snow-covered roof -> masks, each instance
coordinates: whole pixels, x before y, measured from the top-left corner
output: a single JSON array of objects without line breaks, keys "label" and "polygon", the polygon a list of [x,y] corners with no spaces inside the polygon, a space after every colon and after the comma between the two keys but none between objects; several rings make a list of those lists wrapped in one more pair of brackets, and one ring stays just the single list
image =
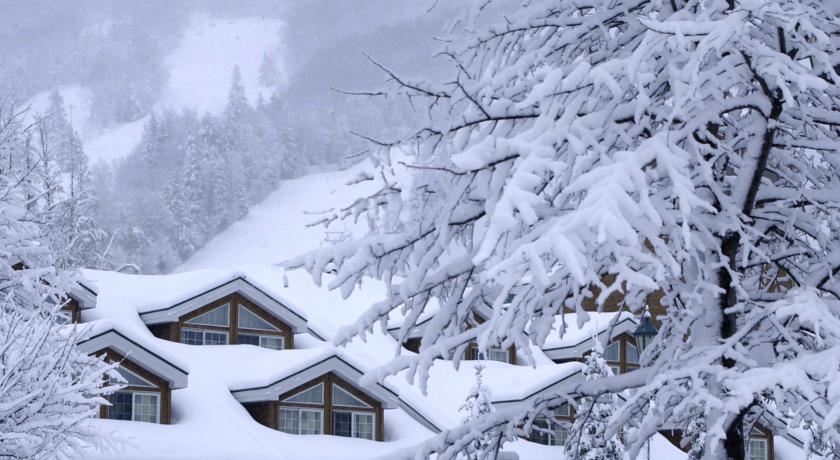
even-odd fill
[{"label": "snow-covered roof", "polygon": [[95,289],[95,285],[91,283],[82,281],[77,281],[77,286],[71,289],[68,294],[77,301],[81,309],[89,309],[95,307],[97,294]]},{"label": "snow-covered roof", "polygon": [[595,336],[604,345],[611,339],[625,333],[632,334],[638,324],[634,316],[628,312],[602,313],[592,312],[586,314],[589,316],[588,321],[583,324],[579,324],[580,317],[575,313],[560,315],[556,318],[553,328],[556,331],[563,331],[562,335],[555,333],[549,335],[542,347],[545,354],[552,360],[563,360],[579,358],[586,352],[592,349]]},{"label": "snow-covered roof", "polygon": [[183,368],[125,335],[116,327],[109,327],[78,343],[77,347],[84,353],[91,354],[108,348],[118,353],[156,375],[169,383],[171,389],[179,389],[187,386],[188,372]]},{"label": "snow-covered roof", "polygon": [[177,303],[141,313],[141,318],[148,324],[153,324],[176,321],[180,316],[207,305],[216,300],[231,294],[237,293],[247,298],[264,309],[272,313],[293,328],[293,332],[298,333],[306,331],[307,327],[305,317],[269,294],[257,286],[243,275],[234,275],[234,278],[213,287]]},{"label": "snow-covered roof", "polygon": [[364,374],[363,370],[339,356],[331,355],[312,363],[301,369],[296,369],[292,366],[286,367],[288,375],[260,386],[237,388],[232,388],[232,393],[237,400],[244,403],[261,401],[276,400],[280,395],[328,373],[333,373],[344,380],[361,388],[371,396],[380,401],[385,409],[401,408],[420,423],[433,432],[439,432],[440,428],[423,416],[416,408],[402,400],[396,392],[378,383],[364,386],[360,382]]}]

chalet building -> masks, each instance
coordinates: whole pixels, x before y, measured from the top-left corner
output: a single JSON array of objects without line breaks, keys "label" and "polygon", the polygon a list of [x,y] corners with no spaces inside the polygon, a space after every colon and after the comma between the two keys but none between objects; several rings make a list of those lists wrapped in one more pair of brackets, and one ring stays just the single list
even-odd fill
[{"label": "chalet building", "polygon": [[256,421],[270,428],[291,434],[300,435],[323,434],[380,441],[384,440],[385,429],[383,410],[400,407],[419,422],[434,432],[440,432],[439,428],[425,418],[420,413],[397,397],[396,393],[378,384],[362,388],[358,382],[362,375],[361,370],[335,355],[313,363],[303,369],[261,386],[233,389],[232,393],[244,406]]},{"label": "chalet building", "polygon": [[248,344],[278,350],[294,348],[294,334],[307,332],[306,319],[273,297],[257,287],[242,276],[180,302],[141,313],[141,319],[146,323],[153,334],[159,338],[191,345],[211,345]]},{"label": "chalet building", "polygon": [[183,388],[187,386],[187,373],[183,369],[127,337],[116,329],[107,329],[78,344],[79,349],[86,353],[104,357],[108,362],[119,363],[118,371],[126,382],[124,388],[108,396],[110,406],[100,406],[100,418],[166,424],[172,423],[171,398],[172,390]]}]

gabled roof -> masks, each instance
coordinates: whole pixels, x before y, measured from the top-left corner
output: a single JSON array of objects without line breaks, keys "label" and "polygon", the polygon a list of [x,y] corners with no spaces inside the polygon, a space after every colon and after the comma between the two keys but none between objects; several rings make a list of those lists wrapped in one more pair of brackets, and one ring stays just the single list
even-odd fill
[{"label": "gabled roof", "polygon": [[91,354],[107,348],[114,350],[133,362],[163,379],[169,382],[171,389],[179,389],[187,386],[188,376],[187,372],[173,363],[134,341],[113,327],[91,337],[77,344],[78,349],[84,353]]},{"label": "gabled roof", "polygon": [[67,294],[78,302],[80,309],[90,309],[96,307],[97,293],[93,287],[87,283],[81,281],[77,281],[77,286],[71,289]]},{"label": "gabled roof", "polygon": [[160,307],[146,311],[140,314],[141,319],[147,324],[156,324],[177,321],[181,316],[204,306],[214,301],[231,294],[238,293],[262,308],[276,316],[291,327],[294,333],[307,332],[307,319],[296,312],[274,297],[270,295],[252,283],[245,276],[238,276],[230,280],[175,304]]},{"label": "gabled roof", "polygon": [[401,399],[396,392],[378,383],[364,386],[359,383],[363,374],[362,370],[337,355],[332,355],[312,363],[307,366],[260,386],[234,388],[230,391],[238,401],[244,403],[275,400],[287,392],[328,373],[332,373],[347,381],[381,402],[385,409],[401,408],[422,425],[436,433],[442,430],[425,417],[413,407]]},{"label": "gabled roof", "polygon": [[[581,358],[585,353],[594,347],[593,336],[597,336],[598,340],[604,345],[611,339],[624,333],[632,334],[639,322],[629,313],[592,313],[588,314],[596,318],[591,318],[581,327],[576,326],[576,314],[568,314],[557,320],[566,322],[566,330],[563,336],[547,340],[542,348],[547,357],[556,361]],[[560,325],[556,323],[555,329],[559,329]]]}]

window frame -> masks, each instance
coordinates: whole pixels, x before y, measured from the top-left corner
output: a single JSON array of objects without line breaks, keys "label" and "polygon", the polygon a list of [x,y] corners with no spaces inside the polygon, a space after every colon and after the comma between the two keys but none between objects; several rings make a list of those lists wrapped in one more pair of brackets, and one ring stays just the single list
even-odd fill
[{"label": "window frame", "polygon": [[[180,343],[186,344],[184,341],[183,340],[183,336],[184,332],[197,332],[201,334],[202,340],[202,344],[187,344],[187,345],[205,346],[208,345],[230,345],[230,334],[225,330],[214,330],[201,328],[197,328],[192,325],[188,327],[182,327],[180,331],[181,337]],[[226,342],[221,344],[208,344],[207,341],[206,336],[208,333],[213,334],[222,334],[225,336]]]},{"label": "window frame", "polygon": [[[324,409],[313,406],[306,407],[302,405],[300,406],[293,406],[282,406],[278,409],[277,430],[287,434],[298,435],[319,435],[324,434],[325,417],[324,416]],[[303,412],[315,413],[319,414],[319,420],[320,424],[318,433],[301,433],[302,429],[302,420],[301,413]],[[294,411],[297,415],[297,433],[292,433],[281,429],[280,419],[281,421],[284,409],[286,411]]]},{"label": "window frame", "polygon": [[[116,407],[113,402],[109,399],[111,406],[106,407],[106,419],[115,420],[139,422],[161,424],[162,404],[162,394],[158,391],[148,391],[128,389],[123,388],[111,394],[114,395],[121,394],[130,396],[130,418],[128,419],[111,417],[111,412],[112,408]],[[154,397],[156,402],[154,415],[155,421],[143,420],[138,419],[138,408],[139,404],[136,399],[141,396],[150,396]]]}]

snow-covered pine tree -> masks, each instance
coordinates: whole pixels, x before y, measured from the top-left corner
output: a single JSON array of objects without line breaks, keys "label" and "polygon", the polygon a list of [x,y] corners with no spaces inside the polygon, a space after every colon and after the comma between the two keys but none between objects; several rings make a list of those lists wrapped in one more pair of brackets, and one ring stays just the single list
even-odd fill
[{"label": "snow-covered pine tree", "polygon": [[[618,398],[610,393],[596,396],[584,397],[578,402],[575,420],[569,432],[569,436],[565,446],[566,460],[624,460],[626,456],[619,435],[615,433],[608,434],[609,421],[618,403]],[[585,366],[582,371],[585,381],[590,383],[613,374],[603,356],[603,347],[599,340],[595,338],[593,347],[585,362]]]},{"label": "snow-covered pine tree", "polygon": [[[618,291],[631,311],[642,311],[650,294],[660,291],[668,311],[656,340],[641,356],[645,368],[576,388],[578,396],[636,388],[618,410],[609,435],[633,419],[640,428],[624,442],[633,457],[660,428],[682,426],[704,406],[705,458],[745,458],[745,430],[763,410],[796,417],[824,428],[828,442],[840,443],[840,282],[840,187],[840,75],[840,22],[823,0],[538,0],[525,2],[475,1],[478,15],[456,25],[443,53],[454,63],[450,83],[413,82],[385,69],[393,85],[416,106],[425,101],[430,120],[407,139],[380,143],[379,172],[386,178],[401,161],[411,177],[384,181],[384,188],[340,211],[337,215],[371,221],[370,233],[361,240],[335,245],[290,263],[310,270],[318,281],[326,266],[339,269],[328,285],[347,294],[367,276],[387,280],[389,295],[336,337],[339,344],[366,333],[397,309],[404,309],[403,339],[430,305],[440,305],[426,325],[419,355],[394,359],[385,370],[419,375],[421,386],[434,360],[477,338],[480,348],[499,343],[525,350],[552,334],[555,315],[574,310],[585,320],[584,299],[599,303]],[[493,305],[488,321],[466,331],[457,325],[484,301]],[[512,436],[535,413],[525,404],[518,415],[502,414]],[[437,450],[444,459],[454,455],[449,443],[431,443],[418,456]],[[441,437],[475,436],[468,427],[459,427]],[[563,402],[564,395],[544,394],[540,403]]]},{"label": "snow-covered pine tree", "polygon": [[202,180],[200,176],[202,165],[202,154],[196,132],[188,132],[184,143],[179,147],[183,156],[177,173],[167,188],[165,200],[168,208],[174,220],[176,235],[174,239],[176,248],[183,259],[205,243],[206,231],[206,216],[202,204],[206,198],[202,196]]},{"label": "snow-covered pine tree", "polygon": [[[470,390],[465,403],[460,409],[462,416],[462,423],[468,424],[473,421],[481,418],[493,413],[495,410],[492,404],[492,393],[488,386],[483,383],[483,379],[482,372],[485,367],[480,364],[474,365],[475,375],[475,384]],[[484,433],[482,437],[472,440],[464,449],[462,453],[463,457],[467,460],[483,460],[493,458],[491,454],[495,451],[495,444],[491,433]]]},{"label": "snow-covered pine tree", "polygon": [[702,460],[704,456],[705,434],[706,430],[701,416],[695,416],[690,419],[683,433],[683,448],[688,447],[688,460]]},{"label": "snow-covered pine tree", "polygon": [[105,375],[111,372],[112,367],[99,358],[82,354],[74,347],[84,336],[84,327],[62,325],[60,308],[73,281],[68,274],[57,269],[44,230],[40,227],[42,208],[33,205],[32,199],[41,191],[38,176],[34,171],[39,165],[25,149],[31,145],[31,137],[21,123],[24,113],[3,111],[0,107],[0,161],[4,166],[0,172],[0,457],[35,459],[77,458],[81,448],[92,445],[103,445],[106,438],[88,423],[89,419],[96,417],[104,396],[115,388],[103,386]]}]

